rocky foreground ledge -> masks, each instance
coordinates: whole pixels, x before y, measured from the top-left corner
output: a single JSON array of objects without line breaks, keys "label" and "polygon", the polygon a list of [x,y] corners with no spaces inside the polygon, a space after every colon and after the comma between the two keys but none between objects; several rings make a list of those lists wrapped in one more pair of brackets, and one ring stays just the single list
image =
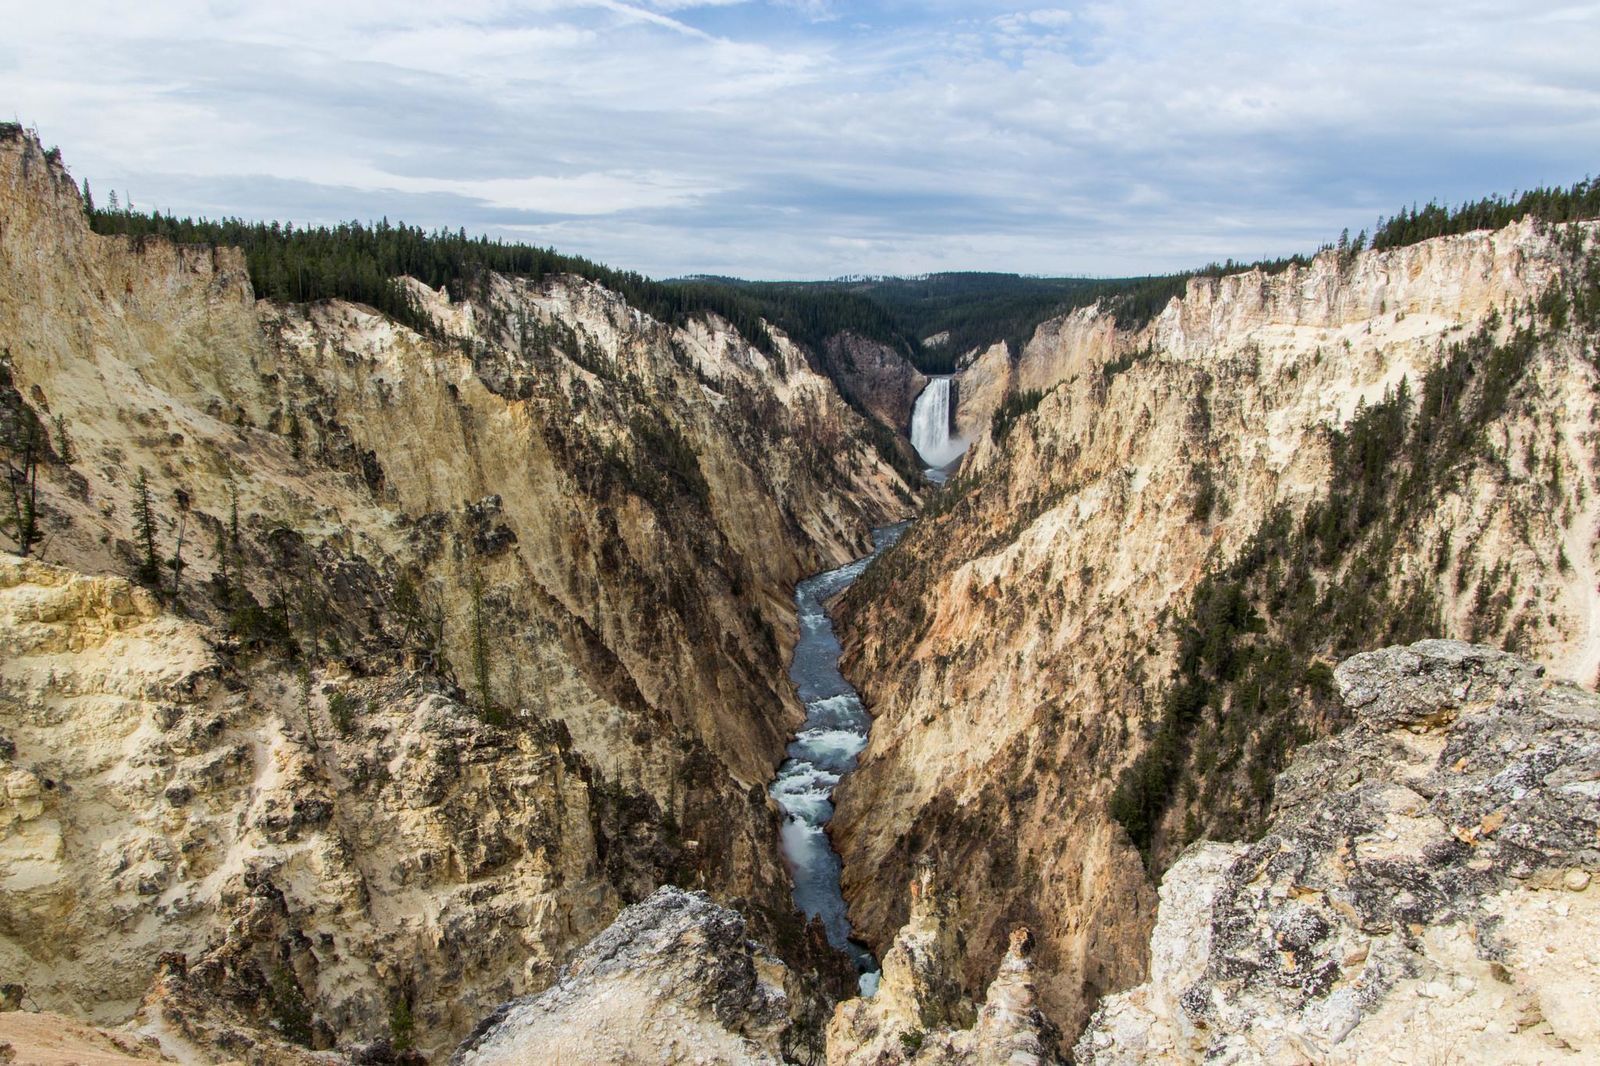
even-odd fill
[{"label": "rocky foreground ledge", "polygon": [[1277,783],[1278,811],[1268,834],[1256,844],[1201,843],[1189,848],[1164,878],[1147,983],[1104,1000],[1074,1049],[1078,1063],[1445,1063],[1568,1063],[1600,1057],[1600,890],[1590,887],[1600,853],[1600,697],[1568,683],[1549,681],[1540,666],[1498,651],[1451,641],[1427,641],[1352,657],[1335,671],[1341,694],[1358,721],[1351,729],[1304,749]]},{"label": "rocky foreground ledge", "polygon": [[790,1020],[789,971],[776,957],[746,936],[745,921],[736,911],[714,904],[706,894],[667,886],[622,912],[610,927],[584,947],[545,993],[507,1003],[484,1021],[451,1058],[452,1066],[519,1066],[534,1063],[700,1063],[777,1064],[782,1061],[781,1040]]},{"label": "rocky foreground ledge", "polygon": [[953,978],[960,960],[957,935],[928,869],[912,886],[912,917],[886,955],[878,995],[840,1004],[827,1028],[825,1047],[799,1023],[793,976],[776,957],[748,937],[740,914],[711,901],[707,894],[663,886],[644,902],[627,908],[607,930],[585,947],[545,993],[507,1003],[485,1020],[452,1056],[452,1066],[517,1066],[533,1063],[776,1065],[785,1062],[826,1062],[833,1066],[878,1066],[901,1062],[1035,1066],[1048,1062],[1059,1035],[1037,1009],[1026,930],[1019,930],[981,1008],[963,998]]}]

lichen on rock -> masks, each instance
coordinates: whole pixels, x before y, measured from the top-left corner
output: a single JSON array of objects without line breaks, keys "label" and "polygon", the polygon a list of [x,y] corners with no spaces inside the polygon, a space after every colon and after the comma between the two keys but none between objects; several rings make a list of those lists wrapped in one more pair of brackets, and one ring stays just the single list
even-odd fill
[{"label": "lichen on rock", "polygon": [[1340,691],[1358,718],[1355,726],[1302,750],[1278,782],[1277,807],[1267,835],[1255,845],[1203,843],[1192,846],[1165,875],[1147,983],[1106,998],[1075,1047],[1079,1063],[1365,1061],[1578,1062],[1600,1053],[1600,1023],[1593,1008],[1600,972],[1600,899],[1589,887],[1600,853],[1600,698],[1514,655],[1453,641],[1432,640],[1354,656],[1335,671]]}]

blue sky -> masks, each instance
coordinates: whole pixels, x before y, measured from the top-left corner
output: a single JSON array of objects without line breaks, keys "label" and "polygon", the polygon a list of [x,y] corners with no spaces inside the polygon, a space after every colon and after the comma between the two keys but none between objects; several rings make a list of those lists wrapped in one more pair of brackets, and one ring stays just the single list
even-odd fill
[{"label": "blue sky", "polygon": [[809,0],[278,0],[0,2],[0,115],[32,124],[100,194],[127,190],[139,206],[310,222],[385,217],[533,241],[660,276],[702,272],[769,278],[970,269],[1109,276],[1305,250],[1414,200],[1462,198],[1600,173],[1600,3],[1357,0],[1028,4]]}]

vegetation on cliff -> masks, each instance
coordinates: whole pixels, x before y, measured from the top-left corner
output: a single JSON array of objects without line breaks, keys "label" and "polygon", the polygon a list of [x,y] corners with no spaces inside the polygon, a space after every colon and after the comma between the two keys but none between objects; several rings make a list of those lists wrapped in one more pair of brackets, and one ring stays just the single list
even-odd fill
[{"label": "vegetation on cliff", "polygon": [[1414,205],[1379,223],[1373,234],[1372,247],[1379,250],[1413,244],[1439,236],[1456,235],[1483,229],[1497,229],[1528,216],[1554,223],[1600,218],[1600,182],[1590,178],[1566,187],[1538,187],[1513,197],[1493,196],[1451,207],[1432,201],[1420,209]]},{"label": "vegetation on cliff", "polygon": [[[1524,380],[1537,357],[1575,333],[1574,349],[1596,361],[1595,333],[1600,324],[1600,252],[1577,253],[1572,268],[1510,329],[1493,317],[1425,374],[1416,395],[1406,380],[1330,435],[1332,468],[1327,490],[1298,516],[1285,506],[1276,508],[1236,557],[1203,579],[1178,623],[1180,653],[1148,746],[1121,775],[1110,809],[1152,866],[1201,835],[1229,840],[1259,832],[1269,811],[1274,780],[1298,745],[1342,722],[1328,664],[1374,646],[1418,640],[1441,632],[1438,584],[1455,565],[1458,583],[1474,580],[1466,561],[1471,545],[1438,544],[1435,565],[1417,574],[1396,570],[1393,560],[1422,543],[1421,530],[1443,493],[1479,468],[1505,462],[1484,435],[1524,394]],[[1504,631],[1507,650],[1521,650],[1515,573],[1497,563],[1476,574],[1474,640]],[[1181,792],[1189,801],[1181,838],[1157,849],[1161,822]],[[1559,482],[1545,486],[1551,507],[1559,506]]]}]

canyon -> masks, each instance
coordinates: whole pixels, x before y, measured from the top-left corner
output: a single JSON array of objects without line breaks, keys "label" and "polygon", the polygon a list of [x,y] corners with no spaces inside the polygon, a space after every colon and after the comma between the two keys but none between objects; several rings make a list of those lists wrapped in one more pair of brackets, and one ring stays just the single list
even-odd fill
[{"label": "canyon", "polygon": [[[1504,228],[1345,257],[1333,248],[1282,271],[1199,278],[1146,325],[1124,331],[1107,308],[1084,308],[1042,325],[1014,361],[1000,348],[978,352],[955,379],[967,409],[1003,410],[995,396],[1031,393],[1033,407],[989,426],[907,534],[844,598],[844,662],[876,717],[859,769],[840,786],[834,827],[853,924],[871,944],[887,944],[907,918],[903,886],[920,860],[936,856],[965,945],[958,981],[975,997],[1001,962],[1014,926],[1030,927],[1041,1002],[1065,1033],[1080,1029],[1102,996],[1145,980],[1161,874],[1192,840],[1254,838],[1270,824],[1274,781],[1297,746],[1350,722],[1333,689],[1331,668],[1352,652],[1434,635],[1509,646],[1588,686],[1595,682],[1595,327],[1559,313],[1567,294],[1595,285],[1595,224],[1550,227],[1528,220]],[[1429,410],[1464,430],[1445,441],[1427,428]]]},{"label": "canyon", "polygon": [[[0,603],[6,796],[0,843],[0,968],[39,1007],[109,1024],[140,1015],[178,1041],[244,1049],[299,1041],[325,1047],[403,1030],[426,1053],[442,1053],[502,1000],[546,986],[571,952],[662,882],[711,887],[799,965],[850,974],[794,912],[765,786],[803,712],[783,669],[798,626],[790,591],[803,575],[863,554],[873,528],[908,515],[916,495],[867,443],[863,421],[786,341],[769,357],[712,317],[668,327],[581,278],[490,279],[475,303],[409,283],[433,330],[425,336],[355,303],[284,305],[255,298],[239,251],[90,233],[76,183],[31,137],[11,126],[0,139],[0,319],[9,439],[38,441],[39,544],[6,564]],[[182,1010],[151,1005],[157,961],[182,956],[170,978],[194,993]],[[151,588],[131,581],[145,560],[144,515],[158,565]]]},{"label": "canyon", "polygon": [[409,316],[338,297],[291,303],[256,291],[246,249],[97,233],[65,163],[18,126],[0,126],[0,395],[16,553],[0,556],[0,979],[0,1061],[781,1063],[1354,1062],[1394,1048],[1412,1060],[1578,1061],[1600,1048],[1591,1018],[1600,822],[1600,561],[1600,223],[1538,221],[1199,277],[1146,320],[1103,298],[925,371],[894,344],[844,329],[814,343],[702,309],[657,316],[593,276],[482,271],[442,286],[398,278]]}]

